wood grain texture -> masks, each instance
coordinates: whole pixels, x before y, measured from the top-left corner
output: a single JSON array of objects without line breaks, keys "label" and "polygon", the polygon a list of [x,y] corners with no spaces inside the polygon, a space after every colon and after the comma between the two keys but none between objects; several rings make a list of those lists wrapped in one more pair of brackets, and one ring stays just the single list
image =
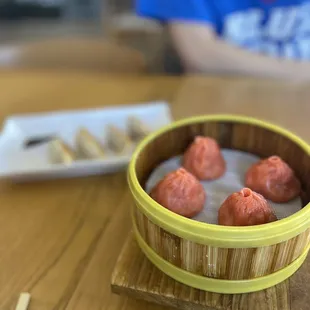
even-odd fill
[{"label": "wood grain texture", "polygon": [[[25,184],[14,184],[4,181],[0,181],[0,221],[1,225],[0,244],[0,310],[13,310],[22,291],[31,292],[31,302],[29,310],[136,309],[138,304],[144,309],[144,304],[113,296],[110,292],[110,276],[117,257],[131,226],[128,208],[129,195],[125,172],[121,172],[117,174],[79,179],[40,182]],[[97,107],[109,105],[123,105],[156,99],[156,88],[167,91],[165,98],[171,99],[168,85],[173,89],[179,81],[159,78],[116,77],[96,75],[56,73],[48,74],[20,72],[0,72],[2,94],[0,98],[0,118],[2,122],[10,114]]]},{"label": "wood grain texture", "polygon": [[78,37],[76,38],[69,37],[65,38],[58,38],[45,40],[41,40],[17,44],[12,44],[8,46],[2,47],[4,53],[7,49],[11,53],[11,57],[2,59],[0,57],[0,68],[24,68],[57,71],[62,70],[85,71],[106,73],[141,74],[146,72],[147,66],[145,57],[138,51],[123,44],[112,42],[84,37]]},{"label": "wood grain texture", "polygon": [[[111,294],[110,289],[111,274],[121,248],[131,228],[129,197],[125,172],[112,175],[70,180],[23,184],[11,184],[10,182],[0,181],[0,223],[1,227],[0,242],[0,310],[14,310],[19,294],[25,291],[31,293],[31,302],[29,310],[158,310],[164,307]],[[310,142],[308,119],[310,112],[309,98],[310,90],[308,85],[292,85],[268,81],[245,79],[228,79],[201,77],[158,77],[118,76],[82,73],[19,71],[0,71],[1,94],[0,99],[0,120],[2,121],[11,114],[100,107],[110,105],[123,105],[135,102],[163,99],[171,102],[172,112],[175,118],[186,117],[197,114],[222,112],[243,114],[263,118],[277,123],[296,132]],[[308,310],[310,301],[309,288],[309,276],[310,264],[309,259],[294,277],[295,285],[291,287],[291,310]],[[169,286],[167,281],[167,289],[181,291],[182,286]],[[274,301],[274,296],[271,292],[266,298]]]},{"label": "wood grain texture", "polygon": [[144,255],[139,248],[132,235],[128,238],[122,250],[112,275],[111,286],[113,292],[118,294],[125,295],[159,304],[159,305],[173,307],[182,310],[281,310],[296,309],[291,306],[291,289],[294,285],[294,278],[290,281],[288,280],[276,286],[260,292],[246,294],[226,295],[206,292],[186,286],[170,278],[155,267]]}]

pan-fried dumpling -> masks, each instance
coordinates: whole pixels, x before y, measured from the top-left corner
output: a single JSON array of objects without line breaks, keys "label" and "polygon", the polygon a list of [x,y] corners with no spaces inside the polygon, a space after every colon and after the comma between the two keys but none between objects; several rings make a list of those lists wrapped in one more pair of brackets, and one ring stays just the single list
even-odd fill
[{"label": "pan-fried dumpling", "polygon": [[74,161],[76,157],[74,151],[65,143],[61,140],[61,139],[58,138],[51,140],[48,144],[49,157],[51,162],[57,164],[61,164],[59,163],[66,164],[70,164]]},{"label": "pan-fried dumpling", "polygon": [[128,122],[127,125],[129,134],[132,140],[136,142],[141,140],[149,134],[150,132],[149,128],[139,119],[133,116],[128,118]]},{"label": "pan-fried dumpling", "polygon": [[113,152],[118,153],[124,153],[130,149],[132,143],[131,142],[129,137],[126,133],[126,132],[112,125],[110,125],[106,127],[106,132],[107,144],[110,150],[111,149]]},{"label": "pan-fried dumpling", "polygon": [[104,158],[105,154],[104,150],[102,146],[98,141],[87,129],[83,128],[82,128],[77,132],[76,139],[76,146],[78,151],[81,156],[90,159],[97,159]]}]

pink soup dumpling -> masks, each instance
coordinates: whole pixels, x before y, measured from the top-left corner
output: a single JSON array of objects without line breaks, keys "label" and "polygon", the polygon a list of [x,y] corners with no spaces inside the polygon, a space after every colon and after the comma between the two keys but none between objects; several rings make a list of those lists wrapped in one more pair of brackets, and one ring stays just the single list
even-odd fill
[{"label": "pink soup dumpling", "polygon": [[245,185],[248,187],[264,196],[265,198],[277,203],[284,203],[289,201],[295,198],[299,195],[301,190],[301,186],[300,182],[295,175],[293,170],[278,156],[272,156],[268,158],[260,161],[249,168],[246,174],[245,181]]},{"label": "pink soup dumpling", "polygon": [[153,199],[164,207],[177,214],[190,218],[198,214],[203,209],[206,199],[206,194],[203,187],[199,181],[190,173],[183,168],[179,168],[179,169],[168,174],[153,188],[150,195]]},{"label": "pink soup dumpling", "polygon": [[240,192],[236,192],[229,196],[224,202],[221,206],[218,212],[218,221],[219,225],[232,226],[248,226],[264,224],[278,220],[272,208],[264,197],[248,188],[243,188]]},{"label": "pink soup dumpling", "polygon": [[188,148],[184,154],[183,161],[183,167],[195,176],[200,180],[212,180],[220,178],[224,174],[226,170],[226,164],[221,152],[220,148],[218,144],[214,139],[207,137],[197,136],[192,144]]}]

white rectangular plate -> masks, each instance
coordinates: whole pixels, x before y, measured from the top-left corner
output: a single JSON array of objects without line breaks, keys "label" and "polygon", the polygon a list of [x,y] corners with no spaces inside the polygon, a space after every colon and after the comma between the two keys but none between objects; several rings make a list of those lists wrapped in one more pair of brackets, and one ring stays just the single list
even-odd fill
[{"label": "white rectangular plate", "polygon": [[164,126],[169,124],[172,120],[168,104],[164,102],[155,102],[127,106],[111,107],[99,109],[45,113],[26,115],[12,116],[5,121],[2,133],[0,136],[0,178],[7,178],[17,181],[23,181],[86,176],[90,175],[110,173],[119,171],[125,169],[131,158],[132,152],[121,156],[111,155],[105,159],[97,160],[78,160],[69,165],[57,164],[49,163],[47,143],[42,144],[28,148],[24,148],[24,142],[30,138],[37,137],[55,135],[74,148],[74,141],[76,132],[80,127],[84,127],[90,131],[94,136],[104,143],[105,136],[104,129],[106,125],[114,125],[122,129],[126,130],[126,124],[128,116],[134,116],[140,119],[147,124],[151,131],[156,130]]}]

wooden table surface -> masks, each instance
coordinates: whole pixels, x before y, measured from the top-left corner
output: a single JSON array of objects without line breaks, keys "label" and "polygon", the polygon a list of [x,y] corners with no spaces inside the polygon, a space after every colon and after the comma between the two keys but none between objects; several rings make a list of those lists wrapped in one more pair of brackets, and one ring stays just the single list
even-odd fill
[{"label": "wooden table surface", "polygon": [[[131,227],[129,213],[129,194],[126,183],[125,172],[112,175],[67,180],[22,184],[13,184],[4,181],[0,182],[0,310],[13,310],[20,293],[26,291],[31,293],[32,299],[29,310],[98,310],[102,309],[137,310],[160,309],[159,307],[117,296],[110,293],[110,277],[118,255]],[[75,109],[164,99],[170,101],[174,118],[179,118],[204,113],[230,113],[250,115],[272,121],[295,131],[310,142],[310,133],[307,125],[310,112],[310,89],[308,85],[294,85],[247,79],[228,79],[197,77],[129,77],[56,73],[24,72],[0,72],[0,117],[2,121],[11,114],[68,109]]]}]

